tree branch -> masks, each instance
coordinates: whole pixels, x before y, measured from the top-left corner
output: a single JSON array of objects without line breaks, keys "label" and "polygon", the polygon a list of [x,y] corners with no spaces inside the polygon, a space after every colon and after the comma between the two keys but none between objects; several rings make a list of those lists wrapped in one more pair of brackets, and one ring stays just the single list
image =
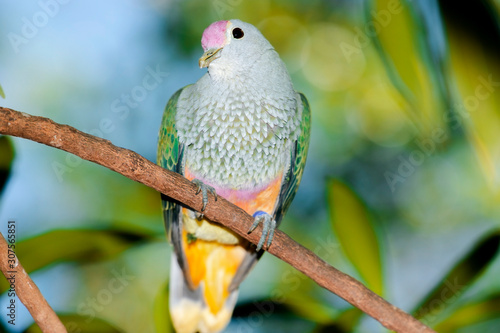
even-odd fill
[{"label": "tree branch", "polygon": [[[12,290],[26,307],[41,330],[44,332],[66,333],[67,331],[65,327],[45,299],[38,288],[26,272],[13,251],[9,246],[2,234],[0,232],[0,268],[4,275],[11,285],[9,295]],[[13,312],[13,317],[7,317],[13,319],[15,324],[15,312]],[[12,295],[8,296],[13,301]],[[7,310],[10,313],[9,307]]]},{"label": "tree branch", "polygon": [[[99,164],[158,191],[194,210],[200,211],[202,204],[201,196],[196,196],[196,186],[179,174],[165,170],[132,151],[112,145],[109,141],[83,133],[69,126],[58,124],[47,118],[34,116],[0,107],[0,134],[15,136],[27,139],[69,152],[89,161]],[[272,244],[267,251],[282,260],[286,262],[312,279],[322,287],[334,293],[377,320],[388,329],[398,332],[435,332],[400,309],[392,305],[371,291],[358,281],[334,268],[282,232],[277,229]],[[241,209],[220,197],[216,202],[210,194],[208,206],[203,213],[209,219],[223,225],[254,244],[258,243],[263,228],[259,225],[257,230],[250,234],[247,233],[254,219]]]}]

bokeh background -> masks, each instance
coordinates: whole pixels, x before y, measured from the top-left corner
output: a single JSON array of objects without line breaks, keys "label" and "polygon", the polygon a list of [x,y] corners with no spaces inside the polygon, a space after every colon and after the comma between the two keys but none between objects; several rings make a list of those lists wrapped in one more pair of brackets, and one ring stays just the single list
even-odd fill
[{"label": "bokeh background", "polygon": [[[439,332],[497,332],[500,325],[500,107],[500,0],[458,2],[449,0],[345,0],[341,1],[145,0],[102,1],[43,0],[39,1],[3,1],[0,8],[0,80],[5,96],[0,105],[68,124],[133,150],[154,162],[158,129],[165,103],[177,89],[195,81],[205,73],[197,67],[202,31],[215,20],[237,18],[255,24],[277,49],[291,73],[296,89],[307,94],[314,115],[310,151],[300,190],[281,228],[334,266],[355,277],[394,304],[420,318]],[[6,236],[8,220],[16,221],[17,255],[71,332],[172,332],[167,308],[170,248],[165,240],[158,193],[108,170],[61,151],[21,139],[0,137],[0,230]],[[238,305],[227,332],[387,332],[381,325],[270,255],[265,255],[242,286]],[[39,332],[19,300],[15,327],[7,323],[7,295],[3,293],[0,302],[0,331],[13,332]],[[2,277],[0,286],[4,292],[8,285]]]}]

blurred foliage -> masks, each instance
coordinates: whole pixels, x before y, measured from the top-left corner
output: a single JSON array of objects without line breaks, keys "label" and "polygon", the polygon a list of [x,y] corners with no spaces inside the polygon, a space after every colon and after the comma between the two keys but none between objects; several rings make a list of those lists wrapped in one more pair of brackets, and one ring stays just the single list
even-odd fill
[{"label": "blurred foliage", "polygon": [[14,146],[13,148],[12,140],[8,137],[4,136],[0,136],[0,199],[1,197],[8,179],[11,172],[11,168],[15,155]]},{"label": "blurred foliage", "polygon": [[[448,105],[446,87],[442,87],[439,80],[443,75],[442,69],[439,65],[443,59],[435,59],[438,55],[433,56],[427,35],[429,31],[419,19],[416,6],[411,6],[402,1],[386,0],[376,0],[371,7],[366,6],[367,22],[371,22],[377,35],[374,40],[382,58],[389,77],[407,103],[403,108],[418,130],[418,136],[429,137],[433,128],[438,127],[443,127],[443,121],[440,116],[443,109]],[[390,28],[384,29],[390,24]]]},{"label": "blurred foliage", "polygon": [[469,303],[456,310],[444,321],[439,324],[435,327],[436,331],[441,332],[455,332],[461,328],[485,321],[500,317],[500,295],[494,295],[487,299],[474,303]]},{"label": "blurred foliage", "polygon": [[0,97],[5,98],[5,94],[1,85],[0,86]]},{"label": "blurred foliage", "polygon": [[[51,41],[74,39],[82,30],[71,30],[72,25],[56,26],[63,15],[57,16],[31,40],[6,68],[27,68],[29,76],[49,78],[30,88],[7,81],[16,103],[31,101],[31,108],[84,129],[94,126],[85,120],[95,114],[98,120],[110,118],[117,128],[109,138],[154,159],[156,147],[149,142],[147,151],[139,151],[147,137],[156,135],[165,102],[184,80],[201,77],[196,60],[201,54],[200,40],[203,30],[215,20],[237,18],[255,24],[275,47],[289,69],[296,89],[305,93],[312,107],[313,119],[311,150],[299,193],[281,228],[337,268],[354,276],[395,305],[411,310],[439,332],[466,332],[495,330],[499,320],[500,260],[498,253],[500,223],[500,2],[496,0],[460,2],[449,0],[343,0],[331,1],[153,0],[146,2],[133,1],[125,24],[118,25],[130,38],[118,49],[118,32],[97,18],[101,3],[88,4],[91,27],[111,39],[94,47],[103,58],[84,57],[82,62],[71,63],[79,51]],[[61,288],[71,281],[76,288],[46,293],[62,303],[55,307],[65,322],[74,322],[82,332],[172,332],[168,309],[168,274],[170,255],[163,233],[158,193],[102,168],[61,153],[37,147],[45,159],[36,156],[29,146],[16,143],[16,164],[13,170],[14,147],[11,138],[0,137],[0,192],[5,188],[1,203],[14,195],[31,212],[32,223],[47,225],[46,229],[19,226],[17,254],[30,274],[40,279],[66,262],[72,265],[60,279]],[[386,332],[381,326],[291,268],[266,255],[241,287],[240,300],[228,332]],[[141,85],[144,78],[131,76],[156,60],[168,58],[167,87],[147,92],[156,102],[154,111],[139,103],[116,119],[112,104]],[[44,58],[28,52],[40,42],[52,52]],[[16,31],[18,22],[9,21],[2,11],[0,23],[6,31]],[[66,168],[59,178],[52,173],[55,161]],[[43,205],[49,200],[59,206],[47,216]],[[3,203],[1,209],[14,217],[19,213]],[[148,56],[143,61],[135,52],[141,47]],[[156,127],[143,125],[157,118]],[[0,50],[2,56],[10,49],[8,44]],[[46,196],[49,185],[57,190]],[[64,222],[54,223],[50,217],[55,216]],[[97,78],[93,81],[83,75],[88,73]],[[28,12],[18,17],[33,17]]]},{"label": "blurred foliage", "polygon": [[[58,316],[66,328],[68,332],[77,333],[89,332],[110,333],[119,333],[123,332],[123,331],[111,325],[105,321],[100,319],[93,320],[89,322],[86,318],[80,316],[74,315],[69,315],[59,314]],[[30,327],[23,333],[42,333],[42,331],[35,323]]]},{"label": "blurred foliage", "polygon": [[290,310],[300,316],[300,317],[322,325],[326,325],[332,322],[332,320],[338,316],[338,311],[335,309],[330,307],[316,295],[310,295],[314,294],[309,286],[308,290],[302,287],[296,291],[296,292],[288,296],[286,302],[287,305]]},{"label": "blurred foliage", "polygon": [[376,233],[369,214],[365,206],[355,194],[344,184],[338,181],[333,180],[328,182],[328,205],[330,209],[331,223],[334,231],[343,250],[350,261],[355,267],[369,288],[379,295],[383,295],[383,280],[382,267],[379,247]]},{"label": "blurred foliage", "polygon": [[487,2],[479,2],[473,6],[460,5],[456,7],[454,2],[443,1],[443,8],[452,11],[453,15],[445,16],[450,28],[449,40],[450,56],[450,64],[462,102],[457,106],[455,122],[464,127],[469,141],[482,168],[485,180],[489,184],[492,191],[498,194],[500,155],[499,146],[500,116],[498,112],[500,103],[500,96],[495,90],[499,88],[500,66],[498,60],[500,56],[500,34],[498,17],[493,11],[487,10]]},{"label": "blurred foliage", "polygon": [[422,319],[426,322],[428,317],[436,318],[440,312],[444,311],[448,305],[474,283],[475,280],[482,274],[492,261],[498,255],[500,247],[500,231],[492,234],[482,240],[453,267],[448,274],[442,278],[442,282],[437,286],[426,296],[413,313],[417,319]]},{"label": "blurred foliage", "polygon": [[155,300],[154,309],[154,314],[155,328],[156,332],[163,332],[167,333],[169,332],[173,332],[173,327],[171,322],[169,313],[168,309],[168,300],[169,296],[168,285],[169,284],[165,283],[164,287],[160,289],[160,291],[157,295]]},{"label": "blurred foliage", "polygon": [[342,333],[347,333],[355,331],[355,328],[363,315],[362,311],[356,308],[350,308],[342,313],[337,317],[332,319],[328,324],[319,324],[314,332],[315,333],[329,332]]},{"label": "blurred foliage", "polygon": [[[23,265],[25,272],[30,273],[57,263],[66,261],[85,264],[86,263],[105,260],[112,258],[130,247],[152,239],[147,236],[122,230],[109,230],[56,230],[28,239],[16,243],[16,254]],[[0,291],[3,292],[9,288],[9,283],[5,280],[0,280]],[[32,253],[37,253],[36,257]]]},{"label": "blurred foliage", "polygon": [[[56,230],[51,232],[18,242],[16,245],[16,254],[21,261],[26,272],[30,273],[34,271],[53,264],[59,262],[69,261],[79,263],[86,263],[110,259],[130,247],[141,243],[151,239],[139,234],[116,230]],[[2,292],[9,288],[6,284],[1,286]],[[36,256],[30,255],[36,252],[40,249],[44,249]],[[65,250],[61,254],[61,248]]]}]

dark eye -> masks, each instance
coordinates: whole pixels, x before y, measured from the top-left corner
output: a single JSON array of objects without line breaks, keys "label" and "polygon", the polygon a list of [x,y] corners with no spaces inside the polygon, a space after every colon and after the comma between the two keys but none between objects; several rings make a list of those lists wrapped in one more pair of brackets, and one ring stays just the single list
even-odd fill
[{"label": "dark eye", "polygon": [[241,39],[244,35],[244,33],[242,29],[240,28],[235,28],[232,30],[232,34],[235,39]]}]

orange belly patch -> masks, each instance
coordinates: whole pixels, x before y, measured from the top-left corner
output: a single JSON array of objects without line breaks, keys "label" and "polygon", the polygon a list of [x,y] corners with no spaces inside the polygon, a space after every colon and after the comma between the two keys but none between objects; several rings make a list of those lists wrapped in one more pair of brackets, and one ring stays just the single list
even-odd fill
[{"label": "orange belly patch", "polygon": [[[243,245],[247,243],[226,228],[205,219],[194,221],[194,216],[187,208],[182,209],[184,225],[183,236],[183,247],[188,265],[189,274],[193,283],[196,288],[203,286],[203,290],[205,301],[211,312],[215,314],[221,310],[229,294],[229,287],[235,275],[247,252]],[[220,187],[210,183],[190,172],[186,166],[185,175],[187,179],[192,180],[196,178],[208,185],[213,186],[218,194],[247,212],[251,215],[258,211],[262,211],[272,215],[282,186],[282,173],[269,183],[258,188],[246,189],[235,189]],[[230,233],[235,240],[231,243],[225,239],[232,238],[224,233]],[[204,222],[210,224],[210,228],[203,226]]]},{"label": "orange belly patch", "polygon": [[183,235],[183,246],[188,264],[191,279],[195,287],[199,287],[202,282],[204,287],[204,297],[207,304],[213,314],[217,314],[221,309],[226,299],[229,295],[229,286],[247,251],[240,245],[227,245],[212,241],[205,241],[199,239],[188,241],[188,235],[184,230]]}]

